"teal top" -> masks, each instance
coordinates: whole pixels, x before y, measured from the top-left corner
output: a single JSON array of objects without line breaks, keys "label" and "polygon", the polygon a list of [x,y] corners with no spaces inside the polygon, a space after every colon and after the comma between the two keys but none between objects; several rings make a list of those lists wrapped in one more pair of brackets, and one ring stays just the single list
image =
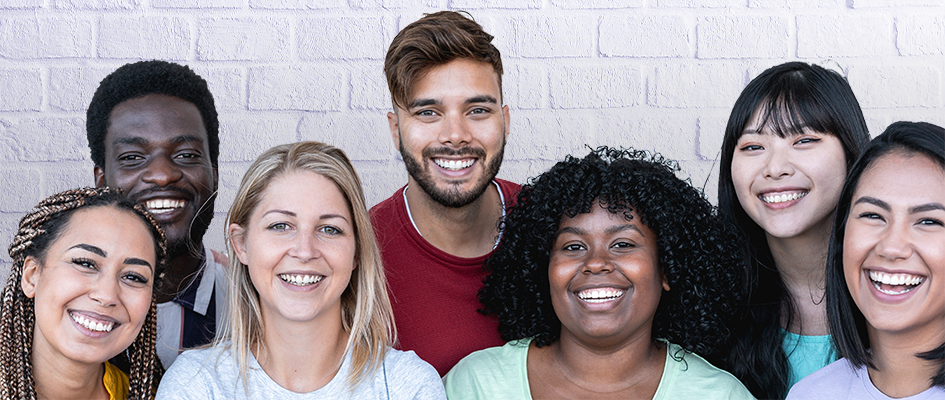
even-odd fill
[{"label": "teal top", "polygon": [[[464,399],[512,399],[531,400],[526,363],[528,350],[531,338],[510,342],[503,346],[477,351],[462,359],[443,379],[446,389],[448,400]],[[732,375],[713,366],[696,354],[687,352],[677,345],[667,342],[667,356],[661,380],[653,399],[677,400],[754,399],[748,390]]]},{"label": "teal top", "polygon": [[788,389],[808,375],[837,360],[838,356],[833,346],[831,335],[814,336],[800,335],[782,329],[785,335],[782,347],[787,356],[790,368],[789,373]]}]

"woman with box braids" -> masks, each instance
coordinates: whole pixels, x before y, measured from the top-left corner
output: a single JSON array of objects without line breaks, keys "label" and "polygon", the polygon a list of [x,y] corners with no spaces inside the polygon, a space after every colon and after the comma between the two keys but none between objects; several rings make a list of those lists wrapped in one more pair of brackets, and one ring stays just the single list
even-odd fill
[{"label": "woman with box braids", "polygon": [[[34,399],[38,397],[59,397],[69,394],[88,397],[149,399],[153,395],[160,373],[155,351],[156,325],[152,283],[163,270],[166,247],[164,235],[156,220],[138,205],[122,198],[118,190],[109,188],[85,188],[66,191],[52,196],[41,202],[22,219],[9,250],[13,265],[0,305],[0,399]],[[87,387],[70,387],[61,383],[63,379],[96,375],[103,384],[90,380]],[[128,357],[131,379],[106,361],[119,354]],[[62,366],[76,366],[66,371]]]}]

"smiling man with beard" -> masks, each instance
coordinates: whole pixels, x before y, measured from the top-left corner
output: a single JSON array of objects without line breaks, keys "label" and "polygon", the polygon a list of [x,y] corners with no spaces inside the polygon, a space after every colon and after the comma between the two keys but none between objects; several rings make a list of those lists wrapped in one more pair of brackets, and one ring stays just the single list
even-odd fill
[{"label": "smiling man with beard", "polygon": [[509,129],[509,107],[502,104],[501,83],[502,65],[499,51],[491,43],[492,38],[478,23],[455,12],[439,12],[426,16],[404,28],[394,39],[388,51],[384,67],[394,107],[388,118],[394,144],[401,154],[409,175],[408,184],[371,210],[372,221],[381,247],[401,349],[414,351],[443,375],[461,358],[474,351],[502,344],[496,319],[476,312],[482,306],[476,297],[486,273],[482,265],[501,237],[498,228],[506,207],[520,189],[519,185],[494,178],[499,170]]},{"label": "smiling man with beard", "polygon": [[156,273],[154,288],[158,306],[157,352],[164,366],[169,367],[181,350],[209,343],[212,339],[224,306],[225,257],[205,247],[201,241],[212,219],[218,178],[217,165],[219,145],[217,112],[206,82],[187,67],[163,61],[143,61],[122,66],[104,79],[96,91],[87,112],[87,132],[96,185],[120,188],[125,196],[142,205],[153,214],[167,234],[168,250],[166,269]]}]

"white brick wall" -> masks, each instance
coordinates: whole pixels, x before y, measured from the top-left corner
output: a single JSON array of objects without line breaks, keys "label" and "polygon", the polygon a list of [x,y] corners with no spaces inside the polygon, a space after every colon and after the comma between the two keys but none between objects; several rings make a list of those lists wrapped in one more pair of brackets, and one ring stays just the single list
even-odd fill
[{"label": "white brick wall", "polygon": [[[222,249],[223,218],[246,167],[264,148],[296,140],[322,140],[346,149],[361,175],[369,204],[382,200],[407,180],[402,163],[391,141],[385,115],[391,105],[381,67],[387,46],[398,30],[426,13],[444,9],[467,9],[495,38],[505,63],[504,96],[511,109],[512,126],[501,176],[521,183],[567,155],[605,144],[655,149],[681,162],[685,174],[714,198],[718,150],[730,107],[748,80],[767,67],[791,60],[819,63],[828,58],[837,61],[850,79],[874,135],[896,120],[925,120],[945,126],[945,0],[228,0],[0,0],[0,193],[0,245],[6,248],[19,217],[39,200],[59,190],[94,183],[84,131],[84,112],[100,79],[119,66],[135,60],[158,58],[188,64],[209,82],[221,116],[220,192],[209,240]],[[2,251],[0,271],[9,267],[7,255]]]}]

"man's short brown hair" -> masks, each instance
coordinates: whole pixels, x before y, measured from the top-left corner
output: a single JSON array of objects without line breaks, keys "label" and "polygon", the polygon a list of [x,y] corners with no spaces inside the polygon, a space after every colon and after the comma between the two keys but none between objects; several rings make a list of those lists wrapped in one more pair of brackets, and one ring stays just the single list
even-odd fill
[{"label": "man's short brown hair", "polygon": [[451,11],[443,11],[427,15],[410,24],[398,33],[391,44],[385,60],[384,70],[394,105],[406,109],[414,85],[433,67],[448,63],[456,59],[463,58],[491,64],[498,77],[500,92],[503,69],[499,50],[491,43],[493,36],[485,32],[477,22],[459,13]]}]

